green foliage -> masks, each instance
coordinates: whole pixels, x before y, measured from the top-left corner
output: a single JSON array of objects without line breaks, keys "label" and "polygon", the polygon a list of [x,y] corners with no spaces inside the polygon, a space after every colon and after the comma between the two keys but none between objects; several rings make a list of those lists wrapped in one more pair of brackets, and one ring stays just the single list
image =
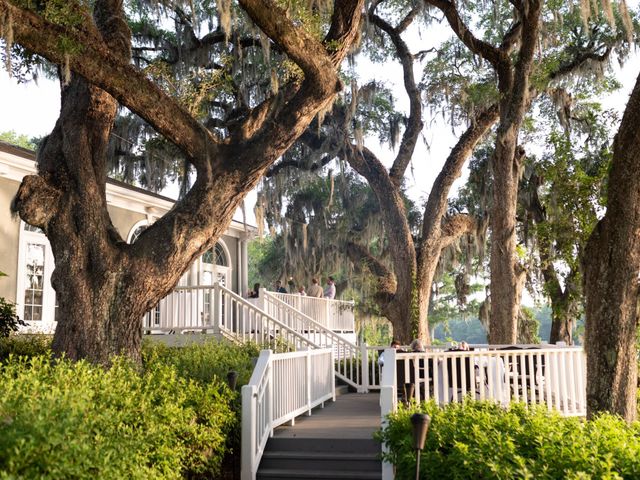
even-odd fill
[{"label": "green foliage", "polygon": [[548,188],[543,191],[543,197],[549,221],[541,224],[537,227],[537,234],[549,241],[553,241],[556,255],[561,258],[571,267],[577,267],[578,258],[576,254],[576,248],[581,249],[594,228],[605,203],[603,184],[608,173],[610,154],[607,145],[608,138],[599,136],[601,143],[590,147],[586,145],[582,148],[577,147],[565,136],[554,130],[548,139],[552,149],[538,165],[540,174],[548,183]]},{"label": "green foliage", "polygon": [[[0,339],[6,338],[12,333],[17,331],[20,326],[27,325],[16,315],[15,304],[6,300],[6,299],[0,296]],[[7,276],[5,273],[0,271],[0,278]]]},{"label": "green foliage", "polygon": [[10,356],[17,357],[24,357],[29,358],[39,356],[49,356],[51,352],[51,337],[43,334],[19,334],[0,339],[0,364],[7,362]]},{"label": "green foliage", "polygon": [[[30,150],[36,150],[37,145],[33,138],[29,138],[27,135],[21,134],[17,134],[15,131],[11,130],[10,131],[0,132],[0,141],[1,141]],[[6,276],[6,274],[2,274],[1,276]]]},{"label": "green foliage", "polygon": [[[368,316],[362,315],[360,321],[356,326],[356,328],[359,333],[360,342],[364,342],[371,346],[385,346],[390,344],[392,337],[390,330],[390,323],[384,318],[377,316]],[[363,316],[365,320],[362,320]]]},{"label": "green foliage", "polygon": [[177,348],[158,343],[146,342],[143,346],[142,354],[144,367],[160,364],[172,365],[180,376],[186,379],[195,381],[203,385],[214,383],[226,382],[228,372],[232,370],[238,372],[238,385],[248,384],[253,368],[252,359],[259,355],[260,349],[258,345],[250,343],[237,345],[224,341],[209,340],[201,344],[195,344]]},{"label": "green foliage", "polygon": [[282,277],[283,271],[284,249],[283,241],[281,236],[268,236],[254,239],[249,242],[248,249],[249,266],[248,272],[249,286],[253,287],[254,283],[260,283],[262,287],[269,288],[278,279]]},{"label": "green foliage", "polygon": [[498,95],[495,76],[491,71],[489,65],[480,63],[458,39],[443,42],[436,55],[425,64],[421,87],[425,94],[426,101],[433,111],[441,112],[445,115],[450,116],[450,124],[455,125],[465,122],[477,112],[482,110],[498,101]]},{"label": "green foliage", "polygon": [[239,346],[224,342],[212,342],[173,349],[161,344],[144,343],[142,371],[122,360],[115,360],[113,366],[106,370],[82,362],[74,363],[64,360],[53,363],[49,361],[51,338],[43,335],[15,335],[0,341],[0,451],[12,453],[0,458],[0,478],[212,478],[219,470],[224,455],[238,448],[239,395],[226,387],[226,373],[233,369],[239,373],[238,386],[247,383],[252,370],[252,358],[259,354],[259,346],[250,344]]},{"label": "green foliage", "polygon": [[12,333],[17,331],[20,326],[27,325],[16,315],[15,304],[6,300],[2,297],[0,297],[0,338],[8,337]]},{"label": "green foliage", "polygon": [[230,392],[223,383],[215,382],[205,385],[181,377],[173,367],[159,363],[149,364],[142,373],[124,360],[116,360],[109,369],[63,360],[54,363],[42,357],[29,359],[12,359],[0,369],[0,420],[0,477],[5,478],[36,478],[43,479],[66,478],[86,479],[101,478],[177,479],[189,476],[215,475],[219,469],[226,446],[226,434],[235,425],[236,419],[229,405]]},{"label": "green foliage", "polygon": [[[473,298],[468,298],[468,296],[478,294],[484,290],[484,286],[478,283],[467,284],[467,276],[461,271],[449,271],[444,273],[434,284],[435,291],[432,297],[429,307],[429,322],[431,326],[443,324],[446,332],[448,322],[455,320],[465,320],[476,317],[479,307],[479,303],[477,299]],[[456,288],[456,278],[463,278],[463,281],[458,281],[458,288]],[[465,283],[464,287],[461,288],[460,283]],[[466,340],[464,337],[458,340]]]},{"label": "green foliage", "polygon": [[421,460],[421,478],[489,479],[602,479],[637,478],[640,473],[640,428],[638,424],[628,425],[618,417],[604,414],[591,421],[574,418],[563,418],[541,406],[532,408],[513,403],[507,410],[494,403],[469,401],[462,403],[454,403],[442,408],[433,403],[425,403],[419,406],[400,407],[397,413],[390,416],[388,425],[378,434],[378,438],[389,446],[390,451],[384,457],[396,466],[396,478],[400,480],[415,478],[415,453],[413,449],[410,416],[418,411],[431,415],[431,425]]}]

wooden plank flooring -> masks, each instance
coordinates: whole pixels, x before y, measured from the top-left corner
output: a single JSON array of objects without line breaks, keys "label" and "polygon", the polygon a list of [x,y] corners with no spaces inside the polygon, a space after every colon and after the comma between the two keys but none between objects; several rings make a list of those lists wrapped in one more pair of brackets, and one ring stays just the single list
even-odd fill
[{"label": "wooden plank flooring", "polygon": [[287,438],[331,438],[354,439],[371,439],[374,432],[380,429],[380,415],[379,394],[375,393],[361,394],[353,393],[337,396],[335,402],[326,402],[324,408],[319,407],[313,410],[311,416],[301,416],[295,419],[295,426],[282,426],[277,428],[274,433],[274,437]]}]

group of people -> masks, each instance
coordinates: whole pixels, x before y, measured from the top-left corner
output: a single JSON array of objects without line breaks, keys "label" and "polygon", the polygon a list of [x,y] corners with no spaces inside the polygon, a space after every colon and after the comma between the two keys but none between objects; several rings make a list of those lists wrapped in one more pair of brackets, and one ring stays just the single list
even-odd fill
[{"label": "group of people", "polygon": [[[334,278],[330,275],[327,279],[327,285],[325,289],[320,286],[317,278],[311,278],[311,286],[307,289],[302,285],[296,287],[294,280],[290,279],[288,283],[289,290],[284,288],[281,281],[277,280],[274,285],[274,291],[277,293],[283,293],[296,294],[313,297],[320,298],[334,299],[336,295],[336,290]],[[248,294],[249,298],[259,298],[260,283],[256,283],[253,288]]]},{"label": "group of people", "polygon": [[[410,344],[408,352],[425,352],[424,345],[420,339],[414,339]],[[468,343],[464,341],[459,343],[453,342],[451,347],[448,351],[468,351],[470,348]],[[405,352],[399,340],[393,339],[389,347],[398,350],[398,352],[403,353]],[[379,365],[382,366],[384,363],[383,353],[380,353],[378,360]]]}]

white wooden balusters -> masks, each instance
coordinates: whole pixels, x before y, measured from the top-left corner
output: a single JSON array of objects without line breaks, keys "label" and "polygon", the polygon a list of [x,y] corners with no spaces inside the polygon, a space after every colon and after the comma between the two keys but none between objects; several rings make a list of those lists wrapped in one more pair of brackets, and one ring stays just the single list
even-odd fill
[{"label": "white wooden balusters", "polygon": [[262,351],[248,385],[242,386],[241,476],[242,480],[254,480],[266,443],[276,427],[288,422],[294,423],[296,417],[304,413],[310,415],[312,409],[328,400],[335,400],[335,387],[333,367],[333,349],[322,349],[275,354],[270,349]]}]

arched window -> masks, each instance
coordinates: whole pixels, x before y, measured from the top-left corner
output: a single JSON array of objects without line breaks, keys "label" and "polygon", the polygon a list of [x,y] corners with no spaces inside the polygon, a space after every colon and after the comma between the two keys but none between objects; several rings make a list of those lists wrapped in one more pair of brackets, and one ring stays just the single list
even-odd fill
[{"label": "arched window", "polygon": [[128,238],[128,243],[133,244],[137,240],[144,230],[149,227],[149,223],[146,219],[138,222],[134,225],[130,231]]},{"label": "arched window", "polygon": [[215,247],[205,252],[202,257],[202,263],[226,267],[228,266],[227,256],[224,249],[220,243],[216,243]]}]

